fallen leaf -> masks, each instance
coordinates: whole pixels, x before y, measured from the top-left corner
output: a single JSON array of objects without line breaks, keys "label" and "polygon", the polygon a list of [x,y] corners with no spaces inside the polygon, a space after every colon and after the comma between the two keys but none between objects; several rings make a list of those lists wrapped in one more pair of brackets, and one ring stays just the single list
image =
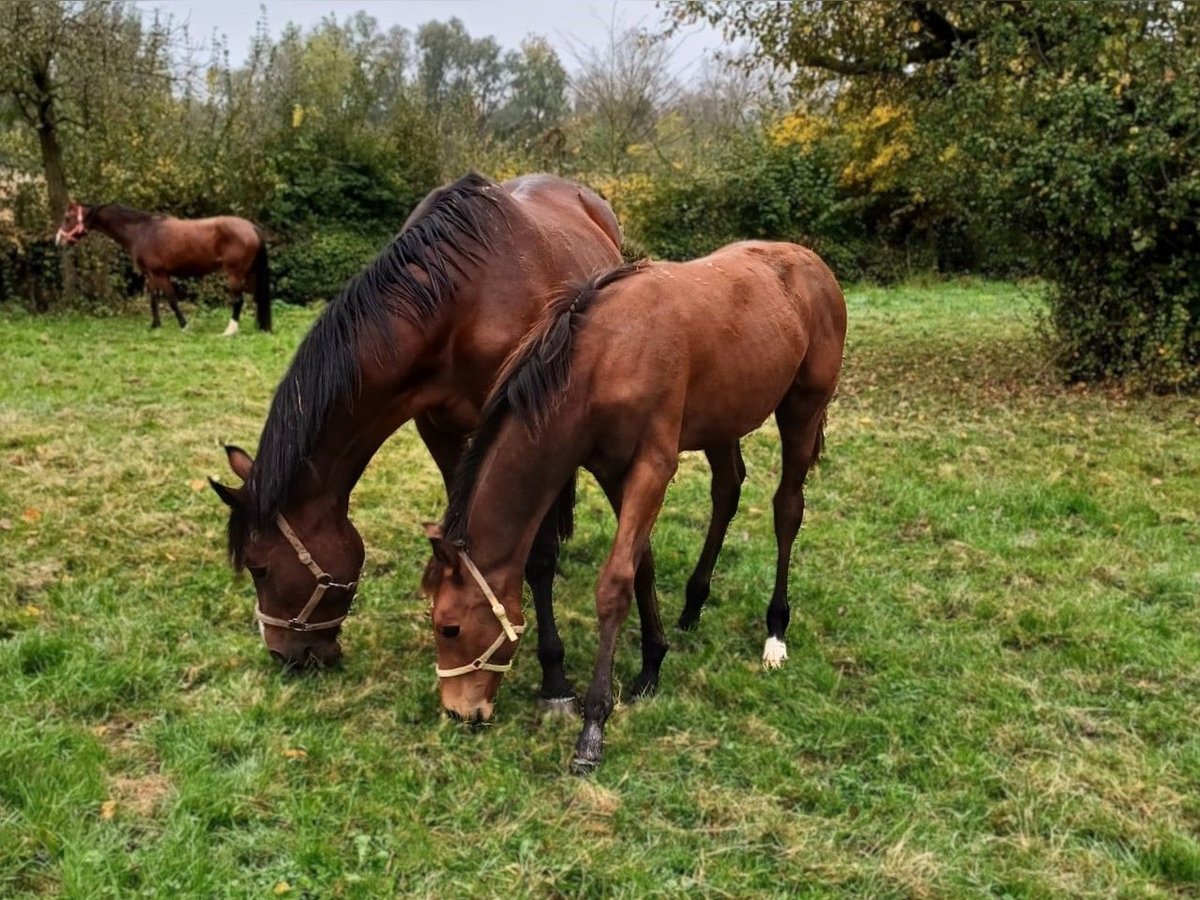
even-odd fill
[{"label": "fallen leaf", "polygon": [[101,806],[100,817],[102,821],[111,821],[114,817],[117,806],[117,802],[114,800],[108,800],[103,802]]},{"label": "fallen leaf", "polygon": [[190,487],[193,492],[199,492],[204,489],[206,482],[201,479],[194,479],[189,482]]},{"label": "fallen leaf", "polygon": [[286,881],[280,881],[275,886],[273,892],[276,895],[282,895],[291,891],[291,885]]},{"label": "fallen leaf", "polygon": [[0,530],[7,531],[11,530],[13,526],[11,520],[5,518],[0,520]]},{"label": "fallen leaf", "polygon": [[42,516],[41,511],[33,507],[27,507],[22,514],[22,519],[28,523],[33,523],[38,521]]},{"label": "fallen leaf", "polygon": [[41,616],[41,609],[31,603],[23,607],[23,612],[27,615],[34,617]]},{"label": "fallen leaf", "polygon": [[295,760],[302,760],[307,758],[307,753],[305,750],[296,748],[290,748],[283,750],[282,754],[285,758]]}]

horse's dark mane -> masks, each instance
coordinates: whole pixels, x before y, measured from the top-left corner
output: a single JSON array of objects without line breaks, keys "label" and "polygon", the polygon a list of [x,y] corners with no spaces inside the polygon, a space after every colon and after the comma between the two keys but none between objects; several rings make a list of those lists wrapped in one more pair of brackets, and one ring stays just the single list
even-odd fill
[{"label": "horse's dark mane", "polygon": [[[359,354],[365,347],[378,355],[394,352],[387,340],[390,319],[397,316],[419,324],[429,321],[454,292],[467,266],[481,261],[481,252],[490,248],[494,216],[505,216],[504,191],[491,180],[473,172],[440,191],[426,209],[386,246],[375,260],[348,282],[337,299],[327,305],[303,341],[273,398],[247,485],[250,497],[249,522],[238,525],[241,540],[247,527],[260,528],[271,522],[286,503],[289,490],[308,460],[327,418],[339,403],[353,403],[360,385]],[[231,557],[237,562],[237,552],[233,548],[236,513],[230,520]]]},{"label": "horse's dark mane", "polygon": [[91,229],[102,216],[107,224],[125,224],[141,222],[156,218],[162,218],[161,214],[143,211],[117,203],[106,203],[93,206],[85,204],[84,224]]},{"label": "horse's dark mane", "polygon": [[[465,543],[468,509],[483,461],[494,443],[504,422],[512,415],[534,433],[542,428],[564,396],[570,377],[574,337],[584,321],[586,314],[606,287],[644,269],[648,263],[642,260],[599,273],[562,291],[551,300],[538,324],[534,326],[508,358],[484,406],[479,423],[453,477],[443,529],[446,539]],[[560,505],[559,533],[561,537],[569,536],[571,502]],[[573,481],[566,489],[573,494]]]}]

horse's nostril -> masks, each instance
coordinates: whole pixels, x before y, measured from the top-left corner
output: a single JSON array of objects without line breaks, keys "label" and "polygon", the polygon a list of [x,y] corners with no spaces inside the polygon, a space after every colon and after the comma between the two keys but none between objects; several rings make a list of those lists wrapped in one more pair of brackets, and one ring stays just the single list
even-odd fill
[{"label": "horse's nostril", "polygon": [[452,625],[448,626],[444,626],[440,629],[443,636],[447,638],[453,638],[459,635],[460,630],[460,626],[456,625]]}]

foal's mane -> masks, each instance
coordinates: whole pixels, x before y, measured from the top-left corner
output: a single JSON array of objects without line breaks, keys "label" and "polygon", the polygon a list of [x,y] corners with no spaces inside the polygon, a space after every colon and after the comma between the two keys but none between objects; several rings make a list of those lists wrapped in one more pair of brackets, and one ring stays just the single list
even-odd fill
[{"label": "foal's mane", "polygon": [[234,516],[230,521],[230,553],[236,565],[246,530],[270,524],[287,501],[289,489],[308,460],[328,416],[340,402],[353,402],[360,385],[359,353],[364,350],[384,355],[394,352],[387,340],[390,318],[400,317],[420,325],[430,320],[455,292],[468,266],[482,262],[482,253],[492,248],[493,220],[507,213],[502,198],[508,197],[494,181],[473,172],[437,192],[419,213],[366,268],[352,278],[334,301],[328,304],[300,345],[274,396],[247,485],[251,499],[248,521],[235,528]]},{"label": "foal's mane", "polygon": [[[585,315],[606,287],[644,269],[648,263],[640,259],[594,275],[582,282],[571,285],[555,296],[546,307],[539,322],[529,331],[506,361],[484,406],[480,422],[459,464],[452,481],[443,529],[445,538],[465,543],[468,507],[484,460],[497,438],[502,425],[511,415],[535,434],[541,429],[562,400],[570,379],[574,337],[584,322]],[[560,505],[559,536],[569,537],[571,504]],[[573,483],[566,489],[573,494]]]}]

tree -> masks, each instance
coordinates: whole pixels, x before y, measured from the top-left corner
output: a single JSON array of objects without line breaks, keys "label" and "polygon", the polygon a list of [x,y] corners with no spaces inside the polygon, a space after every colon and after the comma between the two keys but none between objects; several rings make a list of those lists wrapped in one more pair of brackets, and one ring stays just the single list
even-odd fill
[{"label": "tree", "polygon": [[519,52],[510,52],[504,60],[509,80],[509,98],[495,116],[495,127],[500,136],[528,140],[542,135],[549,129],[559,125],[568,110],[566,93],[567,75],[556,52],[544,38],[534,37],[523,42]]},{"label": "tree", "polygon": [[956,206],[997,240],[1025,234],[1022,248],[1051,285],[1051,318],[1066,375],[1075,379],[1129,378],[1163,389],[1200,384],[1200,133],[1200,4],[1160,0],[1099,0],[1084,5],[1044,0],[998,3],[976,0],[764,3],[724,1],[710,4],[687,1],[670,7],[677,22],[705,19],[752,43],[752,55],[790,69],[798,95],[861,116],[885,99],[914,121],[907,175],[922,193]]},{"label": "tree", "polygon": [[682,88],[669,72],[673,49],[666,42],[653,40],[636,28],[623,29],[614,23],[609,29],[606,42],[599,48],[589,48],[576,53],[578,69],[571,82],[576,114],[585,120],[585,152],[595,160],[608,175],[619,175],[629,166],[629,149],[636,145],[648,145],[661,156],[663,152],[656,139],[657,126],[682,96]]}]

